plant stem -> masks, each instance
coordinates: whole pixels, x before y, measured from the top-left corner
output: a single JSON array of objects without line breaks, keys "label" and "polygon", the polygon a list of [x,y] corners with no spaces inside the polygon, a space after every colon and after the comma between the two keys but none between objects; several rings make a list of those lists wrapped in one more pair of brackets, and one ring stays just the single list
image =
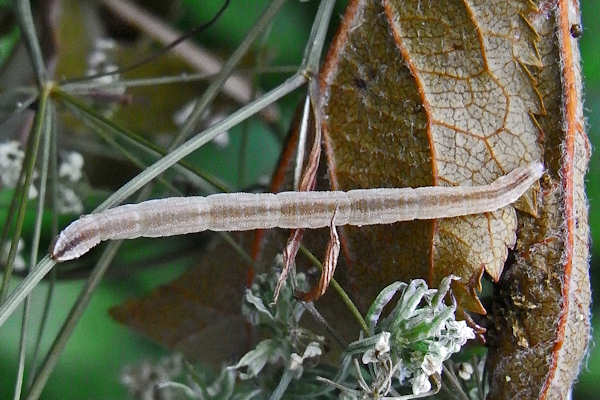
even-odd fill
[{"label": "plant stem", "polygon": [[253,266],[255,262],[252,258],[246,251],[243,247],[238,244],[229,233],[224,231],[217,232],[234,250],[241,258],[251,266]]},{"label": "plant stem", "polygon": [[[268,105],[273,103],[304,84],[307,79],[303,71],[299,71],[280,85],[256,100],[241,108],[225,119],[204,130],[150,166],[116,191],[92,212],[98,212],[120,203],[136,191],[183,158],[212,140],[215,137],[255,114]],[[56,264],[48,255],[41,260],[36,270],[31,273],[17,286],[13,292],[0,307],[0,327],[15,309],[52,268]]]},{"label": "plant stem", "polygon": [[311,73],[316,74],[320,63],[320,58],[324,44],[326,35],[334,5],[335,5],[335,0],[322,0],[319,5],[308,40],[300,70],[306,70],[309,74]]},{"label": "plant stem", "polygon": [[[54,115],[54,110],[53,106],[50,102],[47,106],[49,111],[44,115],[45,119],[43,123],[43,150],[42,161],[40,167],[40,184],[34,228],[33,239],[31,246],[30,261],[32,268],[36,265],[41,234],[42,221],[44,212],[44,207],[49,166],[52,122]],[[31,305],[31,296],[28,296],[25,301],[22,316],[21,334],[19,344],[19,358],[17,376],[15,381],[14,400],[20,400],[23,379],[23,375],[25,367],[26,343],[28,332],[29,321]]]},{"label": "plant stem", "polygon": [[22,32],[24,36],[24,41],[32,62],[34,73],[36,78],[37,84],[41,91],[46,84],[47,76],[45,64],[37,36],[35,27],[31,11],[31,6],[29,0],[15,0],[15,6],[16,12]]},{"label": "plant stem", "polygon": [[[54,89],[53,94],[63,101],[64,104],[72,110],[73,114],[81,119],[91,120],[94,124],[99,125],[111,131],[115,134],[123,138],[136,147],[155,157],[160,157],[166,155],[167,151],[147,140],[143,137],[118,125],[114,122],[98,113],[93,109],[77,99],[63,91],[59,89]],[[221,191],[228,191],[227,185],[215,177],[210,174],[200,170],[182,160],[181,160],[173,167],[181,173],[206,191],[211,192],[203,181],[205,181]],[[201,182],[196,178],[201,178]]]},{"label": "plant stem", "polygon": [[[99,90],[115,88],[126,88],[163,85],[177,83],[183,83],[214,79],[218,73],[199,73],[193,74],[183,73],[177,75],[148,78],[126,79],[108,82],[97,82],[97,81],[82,83],[68,83],[60,86],[61,90],[70,94],[89,94]],[[253,72],[257,74],[282,74],[287,73],[291,74],[296,72],[300,69],[298,65],[278,65],[274,66],[265,66],[260,68],[248,69],[246,68],[236,69],[236,71],[243,72]]]},{"label": "plant stem", "polygon": [[96,208],[95,212],[101,211],[121,202],[150,181],[183,158],[209,142],[224,131],[228,130],[256,113],[268,105],[278,100],[305,83],[306,79],[303,74],[297,73],[280,85],[260,98],[248,104],[232,114],[227,118],[215,124],[198,134],[169,153],[146,169],[124,185],[100,205]]},{"label": "plant stem", "polygon": [[[147,165],[141,160],[134,155],[121,145],[115,140],[104,132],[98,127],[90,122],[89,126],[103,139],[118,152],[122,153],[125,157],[129,161],[136,166],[141,170],[145,169]],[[183,193],[171,183],[163,177],[160,176],[156,179],[174,194],[183,195]]]},{"label": "plant stem", "polygon": [[[51,346],[33,382],[26,398],[28,400],[38,399],[66,344],[87,306],[95,289],[100,282],[112,259],[118,250],[122,241],[114,241],[108,244],[97,265],[92,272],[74,305]],[[38,268],[42,268],[45,258],[40,264]]]},{"label": "plant stem", "polygon": [[[190,115],[186,121],[180,132],[172,144],[171,149],[177,146],[184,140],[194,131],[210,105],[217,95],[221,88],[232,73],[235,67],[247,52],[252,44],[263,30],[270,24],[274,17],[286,0],[273,0],[258,20],[247,34],[242,42],[223,66],[221,70],[215,79],[205,91],[203,95],[196,103]],[[267,106],[266,104],[261,110]]]},{"label": "plant stem", "polygon": [[[364,334],[369,335],[369,330],[367,325],[363,317],[358,309],[344,290],[334,278],[332,278],[331,285],[359,324],[361,328],[366,333]],[[310,261],[322,271],[323,267],[320,261],[305,247],[301,244],[300,250]]]},{"label": "plant stem", "polygon": [[40,99],[39,109],[36,114],[34,125],[31,134],[32,135],[31,147],[22,167],[25,171],[20,203],[17,209],[15,232],[14,230],[11,246],[4,273],[3,281],[0,291],[0,299],[4,300],[7,292],[9,283],[11,279],[14,265],[14,261],[17,253],[19,239],[22,231],[29,191],[37,156],[40,140],[47,118],[48,109],[47,104],[50,90],[50,86],[45,86]]},{"label": "plant stem", "polygon": [[444,362],[443,367],[444,376],[451,383],[455,390],[451,392],[462,400],[470,400],[459,383],[453,370],[451,371]]},{"label": "plant stem", "polygon": [[[58,205],[58,154],[56,122],[56,112],[54,112],[53,124],[50,137],[51,141],[50,178],[51,214],[51,232],[53,238],[58,234],[58,213],[57,209]],[[27,383],[27,388],[30,387],[37,372],[39,360],[39,354],[41,343],[50,314],[50,310],[56,282],[56,270],[50,270],[50,277],[44,302],[44,306],[40,320],[38,324],[39,325],[29,373]]]},{"label": "plant stem", "polygon": [[293,190],[299,190],[299,186],[302,173],[302,169],[304,164],[305,152],[308,130],[308,124],[310,113],[310,96],[308,93],[305,97],[299,134],[297,148],[297,153],[295,163],[293,186]]},{"label": "plant stem", "polygon": [[[174,42],[183,36],[182,32],[176,30],[135,3],[125,0],[100,0],[104,5],[114,12],[121,18],[137,28],[142,32],[164,45],[168,45]],[[176,54],[197,70],[203,72],[214,73],[222,69],[221,62],[211,53],[190,40],[186,40],[173,47],[171,51]],[[223,86],[223,92],[238,102],[243,104],[250,100],[250,82],[242,76],[232,75]]]}]

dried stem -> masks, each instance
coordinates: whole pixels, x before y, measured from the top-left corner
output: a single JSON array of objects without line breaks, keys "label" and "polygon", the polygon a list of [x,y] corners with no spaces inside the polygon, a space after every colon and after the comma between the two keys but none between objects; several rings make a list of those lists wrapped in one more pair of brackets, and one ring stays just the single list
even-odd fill
[{"label": "dried stem", "polygon": [[[331,279],[331,285],[338,294],[346,306],[350,311],[365,333],[367,335],[369,335],[369,330],[367,325],[363,317],[358,309],[344,290],[335,279]],[[323,267],[320,261],[307,249],[301,245],[300,250],[310,261],[322,271]]]}]

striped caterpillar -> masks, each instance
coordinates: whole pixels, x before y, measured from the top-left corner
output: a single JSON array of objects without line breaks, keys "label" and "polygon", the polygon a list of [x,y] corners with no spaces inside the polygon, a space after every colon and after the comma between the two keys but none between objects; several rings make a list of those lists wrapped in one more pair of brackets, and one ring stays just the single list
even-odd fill
[{"label": "striped caterpillar", "polygon": [[331,225],[370,225],[422,219],[443,218],[494,211],[515,201],[543,174],[543,165],[537,161],[525,167],[518,168],[487,185],[462,187],[430,187],[389,189],[384,188],[341,191],[262,193],[244,193],[216,194],[205,197],[178,197],[161,199],[120,206],[95,214],[86,215],[75,221],[60,233],[51,251],[51,257],[59,262],[78,258],[102,241],[116,239],[168,236],[208,230],[219,231],[238,231],[279,227],[284,228],[317,228]]}]

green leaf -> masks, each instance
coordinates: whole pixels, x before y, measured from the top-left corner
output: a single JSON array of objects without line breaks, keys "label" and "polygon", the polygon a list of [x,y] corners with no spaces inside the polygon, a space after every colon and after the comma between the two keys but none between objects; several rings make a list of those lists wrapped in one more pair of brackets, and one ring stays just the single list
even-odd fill
[{"label": "green leaf", "polygon": [[375,327],[378,321],[382,311],[385,306],[389,303],[396,293],[400,290],[404,290],[407,286],[407,284],[403,282],[395,282],[383,289],[378,295],[375,300],[370,307],[366,315],[365,320],[367,321],[369,328],[369,334],[372,335],[375,333]]},{"label": "green leaf", "polygon": [[241,379],[245,380],[254,378],[259,374],[268,362],[274,359],[279,355],[282,356],[283,354],[280,349],[281,343],[271,339],[265,339],[257,344],[255,348],[244,355],[235,366],[230,367],[238,370],[245,369],[246,372],[240,372],[239,375]]}]

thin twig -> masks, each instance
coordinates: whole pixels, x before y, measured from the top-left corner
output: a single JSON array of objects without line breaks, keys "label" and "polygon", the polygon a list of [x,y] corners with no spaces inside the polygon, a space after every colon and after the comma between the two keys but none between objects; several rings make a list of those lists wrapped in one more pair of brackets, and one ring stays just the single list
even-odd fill
[{"label": "thin twig", "polygon": [[258,99],[241,108],[237,111],[233,113],[227,118],[217,123],[206,129],[178,147],[150,166],[116,191],[106,200],[101,205],[96,208],[95,212],[103,210],[123,201],[133,193],[180,160],[211,141],[223,132],[228,130],[255,114],[261,109],[268,105],[273,103],[302,85],[307,81],[303,74],[299,73],[293,76],[277,87]]},{"label": "thin twig", "polygon": [[468,396],[465,393],[462,387],[458,381],[454,372],[455,371],[449,369],[449,366],[445,365],[448,363],[443,363],[443,369],[444,375],[456,390],[451,392],[462,400],[470,400]]},{"label": "thin twig", "polygon": [[[56,112],[54,112],[54,117],[52,121],[52,127],[50,131],[51,147],[50,172],[51,220],[51,233],[54,238],[57,234],[58,228],[58,150],[57,141],[58,136],[56,128]],[[27,388],[30,387],[37,372],[39,361],[39,355],[41,344],[50,314],[50,310],[56,283],[56,270],[52,269],[49,280],[41,318],[38,324],[39,326],[34,349],[31,361],[30,371],[27,382]]]},{"label": "thin twig", "polygon": [[304,163],[306,142],[307,142],[308,128],[308,124],[310,112],[310,96],[307,92],[304,103],[297,147],[297,155],[295,160],[294,179],[293,184],[294,190],[299,190],[300,180]]},{"label": "thin twig", "polygon": [[[40,184],[34,228],[33,238],[31,246],[30,261],[33,269],[37,262],[41,233],[43,215],[49,166],[52,122],[54,115],[54,110],[53,106],[50,102],[47,106],[49,111],[44,115],[45,119],[43,122],[43,152],[40,167]],[[21,396],[24,368],[25,370],[25,360],[30,313],[31,311],[31,296],[28,296],[25,301],[22,318],[21,332],[19,346],[19,357],[17,377],[15,381],[14,400],[19,400]]]},{"label": "thin twig", "polygon": [[255,261],[253,259],[246,251],[243,247],[238,244],[228,232],[220,231],[222,232],[218,232],[221,237],[230,245],[239,256],[251,266],[254,265]]},{"label": "thin twig", "polygon": [[16,12],[22,32],[25,37],[24,41],[30,56],[32,63],[34,72],[38,87],[41,91],[47,80],[47,73],[44,60],[38,39],[37,37],[36,28],[34,24],[29,0],[18,0],[16,3]]},{"label": "thin twig", "polygon": [[[339,284],[336,280],[332,278],[331,281],[331,285],[338,294],[346,306],[352,314],[363,330],[367,336],[369,334],[368,327],[363,317],[358,309],[343,288]],[[307,248],[300,244],[300,251],[316,266],[322,271],[323,267],[321,263]]]},{"label": "thin twig", "polygon": [[478,360],[479,361],[478,357],[474,356],[473,356],[471,361],[474,371],[474,376],[478,391],[478,395],[479,399],[484,400],[485,400],[486,394],[484,389],[485,369],[483,375],[484,376],[480,375]]},{"label": "thin twig", "polygon": [[[143,170],[147,165],[145,163],[122,146],[113,138],[101,129],[96,125],[92,123],[89,119],[83,119],[83,123],[87,125],[90,128],[103,139],[103,140],[120,153],[124,155],[126,159],[141,170]],[[171,183],[163,177],[161,175],[156,179],[174,194],[182,195],[182,192]]]},{"label": "thin twig", "polygon": [[[84,287],[56,337],[45,358],[32,384],[26,399],[31,400],[38,399],[66,344],[87,306],[95,289],[100,282],[112,259],[118,250],[122,241],[115,241],[108,244],[97,265],[86,282]],[[41,264],[38,268],[43,267],[43,259]]]},{"label": "thin twig", "polygon": [[[162,76],[150,78],[122,79],[114,81],[86,83],[72,83],[61,85],[60,87],[62,91],[72,94],[85,94],[92,93],[96,90],[119,88],[126,88],[163,85],[170,84],[212,80],[217,76],[217,73],[198,73],[194,74],[182,73],[169,76]],[[297,72],[300,66],[296,65],[280,65],[278,66],[268,66],[252,69],[248,69],[244,68],[235,70],[238,72],[253,72],[257,74],[291,74]]]},{"label": "thin twig", "polygon": [[230,0],[225,0],[222,6],[210,20],[203,24],[192,29],[184,34],[179,36],[162,48],[131,64],[106,72],[102,72],[85,76],[61,81],[60,84],[76,82],[89,82],[95,79],[108,76],[112,76],[129,72],[142,66],[148,64],[163,55],[172,50],[196,34],[201,32],[215,23],[229,6]]},{"label": "thin twig", "polygon": [[[191,153],[209,142],[224,131],[228,130],[256,113],[267,105],[273,103],[304,84],[307,78],[300,71],[280,85],[253,102],[241,108],[225,119],[204,130],[150,166],[116,191],[92,212],[99,212],[120,203],[164,171]],[[47,255],[40,262],[37,268],[24,279],[6,299],[0,307],[0,327],[15,309],[53,267],[56,263]]]},{"label": "thin twig", "polygon": [[[244,39],[222,67],[217,77],[213,80],[200,99],[196,102],[192,111],[178,135],[173,142],[171,147],[177,146],[184,140],[194,131],[210,105],[216,97],[220,89],[225,83],[227,79],[233,72],[233,70],[250,48],[250,47],[267,26],[269,26],[272,20],[286,0],[274,0],[265,10],[258,20],[250,30]],[[261,110],[266,108],[267,104]],[[247,96],[250,97],[250,92]]]},{"label": "thin twig", "polygon": [[319,67],[321,55],[332,12],[335,5],[335,0],[323,0],[320,4],[314,20],[305,50],[301,66],[301,70],[306,70],[307,73],[316,73]]},{"label": "thin twig", "polygon": [[335,330],[331,327],[327,321],[322,315],[315,307],[314,303],[310,302],[302,302],[304,307],[318,323],[320,323],[325,329],[333,338],[340,347],[341,349],[345,349],[347,346],[347,344]]},{"label": "thin twig", "polygon": [[[84,123],[91,120],[93,124],[98,124],[128,141],[129,143],[156,158],[164,156],[167,151],[133,132],[118,125],[118,124],[96,112],[90,107],[61,90],[57,89],[52,92],[60,99],[63,100],[65,105],[69,108],[75,116],[82,120],[86,120]],[[205,183],[208,183],[220,191],[228,191],[229,187],[219,179],[212,175],[195,167],[185,161],[181,160],[173,167],[180,173],[205,192],[213,192],[214,190]]]},{"label": "thin twig", "polygon": [[[173,28],[134,3],[127,0],[101,0],[102,4],[123,19],[163,45],[169,44],[182,37],[183,33]],[[178,44],[171,51],[179,56],[195,69],[205,74],[217,74],[222,68],[222,62],[205,49],[189,40]],[[244,104],[251,100],[251,85],[249,81],[240,75],[232,74],[223,85],[223,92],[238,102]]]},{"label": "thin twig", "polygon": [[45,86],[40,101],[39,108],[36,114],[35,123],[32,130],[31,146],[28,151],[22,167],[25,171],[23,182],[23,189],[19,206],[17,209],[16,224],[4,273],[2,285],[0,291],[0,299],[3,301],[6,295],[13,271],[15,257],[17,253],[18,243],[22,231],[29,191],[32,179],[34,167],[36,163],[40,140],[47,118],[48,106],[47,108],[50,86]]},{"label": "thin twig", "polygon": [[[243,188],[246,184],[246,172],[247,150],[250,132],[250,121],[245,121],[242,126],[241,141],[239,149],[238,168],[238,186]],[[259,46],[258,52],[255,58],[256,64],[251,73],[251,77],[250,81],[252,82],[251,99],[255,99],[257,94],[258,76],[258,70],[263,66],[262,61],[263,57],[266,57],[266,43],[271,31],[272,23],[263,34]]]}]

